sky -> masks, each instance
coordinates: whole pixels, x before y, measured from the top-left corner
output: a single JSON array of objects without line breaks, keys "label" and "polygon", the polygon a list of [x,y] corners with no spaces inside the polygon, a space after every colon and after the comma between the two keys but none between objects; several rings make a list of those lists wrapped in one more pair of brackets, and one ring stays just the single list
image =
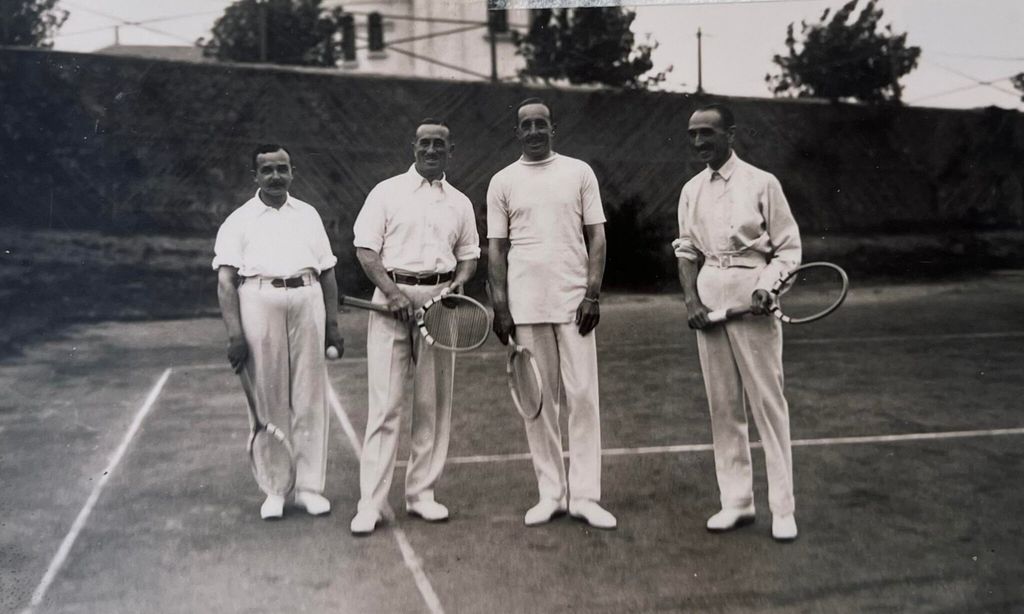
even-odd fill
[{"label": "sky", "polygon": [[[922,47],[918,68],[902,79],[905,103],[915,106],[970,108],[993,105],[1024,111],[1020,93],[1014,89],[1008,77],[1024,71],[1024,3],[1020,0],[878,0],[885,13],[882,24],[891,24],[896,32],[908,32],[908,44]],[[838,9],[845,0],[749,0],[745,1],[653,0],[650,6],[629,6],[638,13],[632,29],[642,41],[649,34],[658,44],[653,56],[656,71],[672,66],[666,85],[671,90],[692,91],[697,87],[697,28],[702,30],[702,73],[705,92],[734,96],[770,97],[764,74],[776,71],[771,57],[785,51],[786,26],[792,22],[817,23],[825,8]],[[121,44],[182,45],[208,35],[209,28],[232,0],[60,0],[60,5],[71,14],[54,41],[55,50],[90,51],[112,44],[117,23]],[[341,3],[348,8],[359,4],[359,0]],[[140,26],[124,25],[124,22],[145,22]],[[434,0],[464,2],[473,0]]]}]

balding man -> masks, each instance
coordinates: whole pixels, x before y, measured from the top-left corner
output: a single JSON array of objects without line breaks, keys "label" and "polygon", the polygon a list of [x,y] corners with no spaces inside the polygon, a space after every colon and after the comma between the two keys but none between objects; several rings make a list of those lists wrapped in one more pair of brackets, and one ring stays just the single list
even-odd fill
[{"label": "balding man", "polygon": [[[545,397],[552,400],[536,420],[524,422],[539,491],[539,502],[525,513],[526,526],[542,525],[565,511],[597,528],[615,529],[617,522],[613,515],[601,507],[601,449],[596,341],[593,332],[600,319],[599,301],[606,251],[603,210],[597,180],[588,163],[553,152],[554,125],[550,108],[541,99],[531,98],[522,102],[515,111],[515,133],[523,153],[519,160],[498,172],[489,183],[488,197],[489,276],[495,313],[494,330],[503,344],[512,336],[534,354],[543,375]],[[567,479],[563,458],[559,416],[561,405],[568,408],[570,467]]]},{"label": "balding man", "polygon": [[[688,136],[698,158],[708,166],[683,186],[678,205],[679,238],[673,242],[690,328],[696,329],[699,355],[710,408],[717,479],[720,491],[721,510],[709,518],[706,529],[713,532],[728,531],[753,522],[755,512],[752,481],[752,468],[747,419],[748,406],[756,425],[765,454],[774,539],[789,542],[797,537],[794,509],[792,463],[788,407],[783,391],[782,329],[780,320],[764,316],[770,308],[769,291],[776,281],[800,264],[802,252],[799,231],[777,177],[740,159],[732,149],[736,125],[731,109],[715,103],[696,110],[689,119]],[[708,311],[749,304],[754,315],[714,325],[708,319]]]}]

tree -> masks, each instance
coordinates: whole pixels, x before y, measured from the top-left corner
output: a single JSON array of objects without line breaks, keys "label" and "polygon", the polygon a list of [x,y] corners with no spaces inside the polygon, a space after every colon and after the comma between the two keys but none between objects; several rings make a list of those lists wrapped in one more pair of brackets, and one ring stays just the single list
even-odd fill
[{"label": "tree", "polygon": [[766,82],[774,95],[795,95],[799,97],[818,97],[832,99],[856,99],[864,102],[899,101],[902,93],[898,80],[916,68],[921,51],[919,47],[906,45],[907,33],[895,34],[890,23],[880,31],[878,27],[884,12],[870,0],[855,19],[851,20],[859,0],[850,0],[829,20],[830,9],[825,9],[818,24],[801,23],[800,40],[794,34],[794,23],[788,25],[786,43],[788,55],[775,55],[772,61],[782,69],[778,75],[766,75]]},{"label": "tree", "polygon": [[567,80],[572,84],[595,83],[616,87],[635,88],[647,87],[665,79],[665,73],[646,78],[641,77],[652,68],[651,54],[655,46],[637,43],[630,27],[635,17],[634,12],[617,7],[577,9],[545,9],[538,11],[528,33],[517,42],[519,52],[526,60],[526,67],[519,72],[522,79],[539,79],[545,82]]},{"label": "tree", "polygon": [[7,45],[32,46],[48,48],[52,47],[52,38],[67,19],[69,13],[65,10],[57,8],[58,0],[0,0],[0,44]]},{"label": "tree", "polygon": [[1024,73],[1020,73],[1010,78],[1013,85],[1017,90],[1022,93],[1021,100],[1024,101]]},{"label": "tree", "polygon": [[340,42],[337,37],[343,12],[339,6],[329,11],[321,7],[322,0],[236,0],[213,25],[212,38],[208,41],[201,40],[197,43],[204,48],[204,55],[226,61],[249,62],[261,62],[261,25],[265,24],[266,61],[274,63],[296,65],[335,66],[340,56]]}]

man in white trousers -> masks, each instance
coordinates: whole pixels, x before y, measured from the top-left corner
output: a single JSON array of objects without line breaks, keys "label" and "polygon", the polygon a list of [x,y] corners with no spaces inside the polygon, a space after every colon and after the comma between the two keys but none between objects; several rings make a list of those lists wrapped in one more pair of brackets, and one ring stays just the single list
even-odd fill
[{"label": "man in white trousers", "polygon": [[[755,513],[747,416],[748,405],[761,439],[766,459],[773,538],[783,542],[797,538],[788,407],[783,391],[782,328],[780,320],[766,316],[770,306],[769,290],[775,282],[801,263],[801,243],[799,231],[777,178],[739,159],[732,149],[736,126],[730,108],[715,104],[699,108],[689,119],[688,133],[691,144],[707,167],[683,186],[678,205],[679,238],[673,242],[690,328],[696,329],[699,355],[709,403],[721,510],[706,521],[709,532],[727,531],[753,522]],[[708,311],[749,304],[754,314],[718,324],[708,322]]]},{"label": "man in white trousers", "polygon": [[415,161],[408,171],[379,183],[369,194],[354,224],[354,242],[361,267],[376,287],[373,300],[387,305],[391,314],[369,313],[367,346],[369,399],[368,418],[360,464],[360,502],[349,528],[354,535],[370,535],[383,515],[395,467],[402,413],[410,404],[405,384],[412,379],[411,417],[412,421],[411,450],[406,472],[405,499],[407,512],[429,522],[446,521],[449,510],[435,499],[435,486],[443,470],[448,451],[455,357],[451,352],[435,349],[424,342],[413,321],[414,310],[445,291],[459,292],[473,276],[480,253],[479,238],[471,201],[447,181],[444,174],[454,147],[448,125],[436,119],[424,119],[417,127],[412,145]]},{"label": "man in white trousers", "polygon": [[[342,353],[345,347],[337,327],[337,287],[334,271],[336,261],[321,219],[314,207],[288,194],[294,176],[290,155],[284,147],[276,144],[259,145],[252,154],[252,167],[258,192],[226,218],[218,231],[213,267],[218,273],[218,299],[229,338],[228,358],[235,372],[247,370],[258,415],[284,430],[292,445],[296,470],[295,502],[313,516],[329,513],[330,503],[324,496],[328,427],[326,392],[325,344],[334,346]],[[261,517],[268,520],[283,516],[284,497],[270,495],[261,506]]]},{"label": "man in white trousers", "polygon": [[[614,529],[618,521],[601,506],[601,448],[597,356],[594,330],[600,319],[599,300],[606,256],[605,219],[596,178],[588,163],[552,151],[555,124],[549,107],[538,98],[525,99],[516,110],[515,133],[523,151],[520,159],[497,173],[490,182],[487,199],[487,214],[489,249],[489,277],[495,313],[494,330],[503,344],[512,336],[532,352],[543,375],[544,393],[551,401],[536,420],[524,422],[539,492],[539,502],[524,514],[527,527],[543,524],[566,511],[597,528]],[[567,480],[558,415],[562,405],[568,408],[570,466]]]}]

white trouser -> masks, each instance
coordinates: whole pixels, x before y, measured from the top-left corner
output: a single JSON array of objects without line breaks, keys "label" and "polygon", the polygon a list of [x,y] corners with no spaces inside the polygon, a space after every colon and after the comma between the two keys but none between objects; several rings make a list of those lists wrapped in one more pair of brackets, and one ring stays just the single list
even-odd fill
[{"label": "white trouser", "polygon": [[[524,422],[541,499],[564,500],[569,492],[574,499],[601,500],[601,448],[596,331],[581,337],[576,324],[533,324],[516,326],[516,340],[532,352],[538,364],[544,383],[544,409],[536,420]],[[559,418],[560,408],[564,403],[568,409],[570,468],[567,482],[563,454]]]},{"label": "white trouser", "polygon": [[[433,499],[435,485],[442,473],[447,456],[449,443],[455,358],[452,352],[435,349],[425,343],[414,322],[402,323],[388,314],[370,312],[367,343],[369,406],[367,423],[360,465],[360,511],[370,509],[379,511],[384,510],[394,471],[401,425],[401,414],[408,402],[407,381],[412,378],[412,432],[410,456],[406,472],[405,496],[407,502]],[[399,285],[416,308],[437,295],[446,284],[438,285]],[[386,300],[378,288],[372,300],[382,303]]]},{"label": "white trouser", "polygon": [[[782,324],[772,316],[748,316],[697,332],[698,349],[710,410],[717,476],[722,508],[743,508],[753,504],[752,469],[746,409],[748,404],[763,446],[768,480],[770,510],[777,515],[791,514],[794,510],[792,463],[788,407],[783,391]],[[733,306],[748,305],[760,268],[720,268],[704,266],[698,275],[698,293],[705,305],[712,310]]]},{"label": "white trouser", "polygon": [[296,475],[296,489],[321,493],[325,486],[328,428],[328,410],[326,402],[326,369],[324,355],[325,331],[325,308],[320,283],[296,288],[277,288],[264,281],[251,278],[238,287],[241,321],[249,352],[246,368],[251,376],[258,415],[278,426],[289,436],[295,457]]}]

